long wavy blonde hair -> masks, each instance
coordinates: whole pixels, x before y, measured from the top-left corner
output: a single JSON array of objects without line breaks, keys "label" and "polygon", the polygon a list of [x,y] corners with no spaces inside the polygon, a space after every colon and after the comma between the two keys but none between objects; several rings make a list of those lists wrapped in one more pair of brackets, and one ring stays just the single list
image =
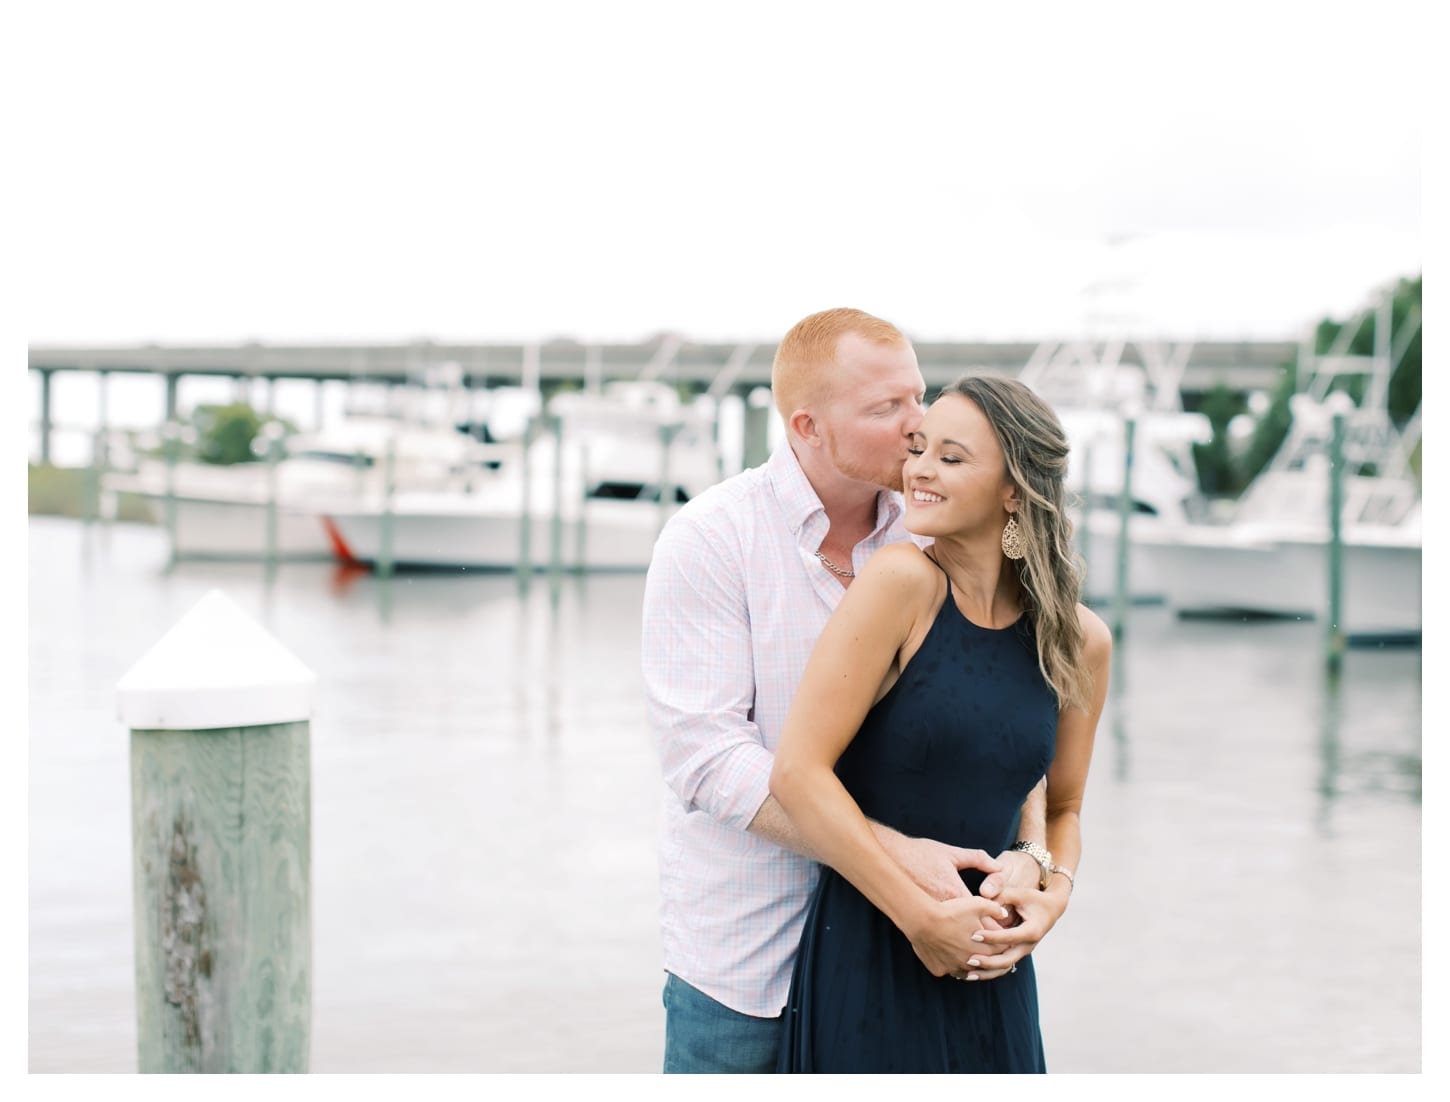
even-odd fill
[{"label": "long wavy blonde hair", "polygon": [[1018,490],[1019,506],[1015,514],[1026,552],[1022,560],[1007,560],[1015,569],[1025,595],[1025,610],[1034,625],[1040,669],[1058,698],[1060,708],[1089,706],[1093,681],[1083,659],[1083,634],[1077,611],[1084,569],[1074,549],[1072,523],[1065,509],[1068,441],[1057,415],[1043,399],[1018,380],[988,376],[965,376],[943,389],[941,396],[952,394],[966,397],[980,408],[991,425],[1005,457],[1007,476]]}]

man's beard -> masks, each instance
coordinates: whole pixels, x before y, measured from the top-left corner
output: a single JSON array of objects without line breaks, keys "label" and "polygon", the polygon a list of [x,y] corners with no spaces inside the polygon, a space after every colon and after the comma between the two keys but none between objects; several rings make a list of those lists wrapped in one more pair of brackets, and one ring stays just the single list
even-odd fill
[{"label": "man's beard", "polygon": [[828,432],[824,434],[829,456],[839,472],[850,478],[899,492],[904,490],[903,470],[904,458],[891,465],[884,465],[873,468],[842,454],[834,434]]}]

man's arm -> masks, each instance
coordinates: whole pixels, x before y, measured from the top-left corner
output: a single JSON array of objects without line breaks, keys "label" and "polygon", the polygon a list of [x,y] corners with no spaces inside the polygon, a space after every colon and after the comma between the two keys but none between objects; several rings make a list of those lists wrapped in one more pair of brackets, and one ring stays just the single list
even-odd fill
[{"label": "man's arm", "polygon": [[[1040,866],[1029,854],[1008,848],[996,858],[1002,869],[986,876],[978,892],[985,897],[996,899],[1005,887],[1023,888],[1036,887],[1040,881]],[[1017,839],[1046,846],[1046,776],[1031,790],[1020,811]]]},{"label": "man's arm", "polygon": [[[882,824],[868,820],[877,841],[920,887],[934,898],[941,901],[971,895],[959,874],[962,869],[973,868],[1000,876],[1001,861],[992,859],[984,850],[955,847],[931,839],[910,837]],[[821,860],[795,826],[774,796],[769,795],[747,829],[776,844],[817,861]],[[1028,858],[1035,876],[1037,866]]]},{"label": "man's arm", "polygon": [[704,812],[723,824],[746,831],[768,795],[768,779],[773,760],[753,719],[754,671],[742,563],[733,560],[721,532],[704,532],[694,518],[678,515],[667,524],[658,539],[647,575],[642,612],[642,663],[648,715],[665,782],[686,810]]}]

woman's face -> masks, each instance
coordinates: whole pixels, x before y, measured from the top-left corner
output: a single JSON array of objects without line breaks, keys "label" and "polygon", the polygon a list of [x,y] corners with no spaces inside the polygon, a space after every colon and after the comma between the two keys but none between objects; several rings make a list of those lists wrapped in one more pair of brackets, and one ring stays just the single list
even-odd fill
[{"label": "woman's face", "polygon": [[915,534],[935,537],[989,535],[998,538],[1006,519],[1006,503],[1013,498],[1013,487],[1006,474],[1005,459],[990,423],[975,402],[961,395],[947,394],[935,401],[909,440],[910,453],[903,466],[906,528]]}]

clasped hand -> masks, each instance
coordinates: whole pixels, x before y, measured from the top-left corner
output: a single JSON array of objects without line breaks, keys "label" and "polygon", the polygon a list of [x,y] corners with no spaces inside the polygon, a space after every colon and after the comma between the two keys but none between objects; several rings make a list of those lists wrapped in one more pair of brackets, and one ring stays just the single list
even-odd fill
[{"label": "clasped hand", "polygon": [[[939,903],[928,920],[910,934],[915,953],[934,976],[952,976],[970,981],[994,979],[1008,973],[1035,948],[1065,910],[1066,897],[1038,890],[1038,866],[1028,855],[1010,850],[994,860],[984,851],[950,846],[927,839],[903,839],[892,854],[914,881]],[[959,873],[969,867],[988,873],[977,896],[970,894]]]}]

